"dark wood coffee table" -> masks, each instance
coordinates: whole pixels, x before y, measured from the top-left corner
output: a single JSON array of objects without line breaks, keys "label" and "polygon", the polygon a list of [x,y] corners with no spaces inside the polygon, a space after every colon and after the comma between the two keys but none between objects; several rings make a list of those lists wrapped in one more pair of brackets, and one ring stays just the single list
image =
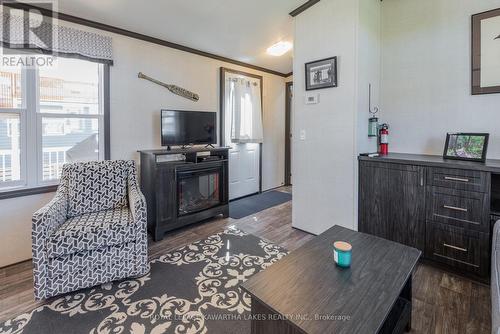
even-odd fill
[{"label": "dark wood coffee table", "polygon": [[[411,328],[411,291],[412,273],[421,254],[419,250],[366,234],[357,232],[339,226],[335,226],[307,243],[264,271],[257,274],[241,285],[242,289],[251,295],[252,303],[252,333],[290,334],[295,333],[349,333],[401,333]],[[352,266],[346,270],[335,265],[333,257],[333,242],[338,240],[350,242],[353,246]]]}]

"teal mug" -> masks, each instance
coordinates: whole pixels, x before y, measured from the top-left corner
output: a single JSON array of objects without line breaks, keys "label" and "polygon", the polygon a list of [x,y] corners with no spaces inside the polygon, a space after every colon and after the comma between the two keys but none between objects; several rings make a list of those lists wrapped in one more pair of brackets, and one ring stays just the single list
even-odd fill
[{"label": "teal mug", "polygon": [[334,250],[334,259],[336,264],[341,267],[346,268],[350,267],[352,258],[352,245],[346,242],[342,241],[336,241],[338,242],[334,242],[333,246]]}]

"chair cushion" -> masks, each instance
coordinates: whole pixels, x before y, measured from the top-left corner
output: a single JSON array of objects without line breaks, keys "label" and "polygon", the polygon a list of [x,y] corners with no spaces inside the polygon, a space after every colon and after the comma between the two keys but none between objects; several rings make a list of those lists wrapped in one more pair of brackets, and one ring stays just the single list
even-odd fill
[{"label": "chair cushion", "polygon": [[136,248],[136,241],[127,243],[83,252],[75,253],[50,259],[48,262],[48,276],[52,278],[71,275],[85,271],[92,271],[97,268],[107,267],[108,269],[114,266],[124,266],[129,263],[136,264],[136,257],[133,255]]},{"label": "chair cushion", "polygon": [[128,205],[127,196],[127,180],[130,166],[134,162],[117,160],[119,161],[100,161],[81,163],[76,163],[65,165],[63,172],[64,182],[66,182],[68,193],[68,217],[74,217],[85,214],[95,212],[124,207]]},{"label": "chair cushion", "polygon": [[94,250],[110,246],[118,245],[135,240],[136,230],[129,208],[120,208],[122,209],[109,210],[87,214],[71,218],[59,227],[49,238],[47,244],[48,257],[53,258],[84,251]]}]

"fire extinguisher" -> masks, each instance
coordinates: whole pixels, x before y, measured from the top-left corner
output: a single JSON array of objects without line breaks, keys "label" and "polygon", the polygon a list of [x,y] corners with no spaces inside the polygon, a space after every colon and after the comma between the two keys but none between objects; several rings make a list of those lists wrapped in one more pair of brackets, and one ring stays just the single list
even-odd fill
[{"label": "fire extinguisher", "polygon": [[387,155],[388,153],[388,144],[389,144],[388,140],[389,130],[388,132],[389,126],[389,125],[385,123],[380,126],[379,133],[379,153],[383,155]]}]

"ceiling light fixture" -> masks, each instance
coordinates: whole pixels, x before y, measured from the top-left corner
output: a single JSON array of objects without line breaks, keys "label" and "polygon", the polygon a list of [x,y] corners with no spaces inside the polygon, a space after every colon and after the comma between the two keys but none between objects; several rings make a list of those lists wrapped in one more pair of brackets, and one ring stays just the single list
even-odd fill
[{"label": "ceiling light fixture", "polygon": [[277,43],[268,48],[267,51],[268,54],[274,56],[281,56],[291,50],[293,46],[291,42],[283,41],[281,41]]}]

